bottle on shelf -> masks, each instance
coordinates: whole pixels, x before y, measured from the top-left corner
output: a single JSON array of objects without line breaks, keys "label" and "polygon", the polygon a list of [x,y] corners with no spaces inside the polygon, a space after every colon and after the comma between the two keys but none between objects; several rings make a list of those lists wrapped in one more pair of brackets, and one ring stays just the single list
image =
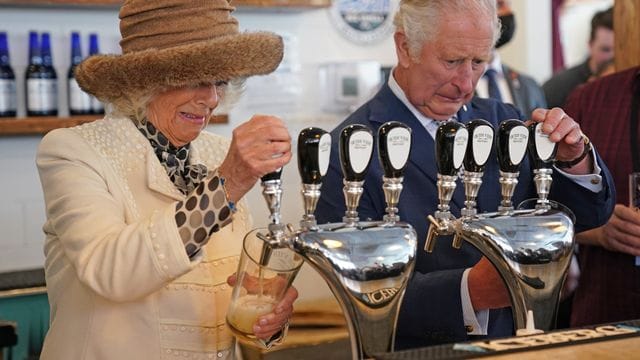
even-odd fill
[{"label": "bottle on shelf", "polygon": [[[99,44],[98,35],[95,33],[89,33],[89,56],[91,56],[99,54]],[[91,108],[93,114],[104,114],[104,107],[103,103],[94,96],[90,95],[91,101]]]},{"label": "bottle on shelf", "polygon": [[7,34],[4,32],[0,32],[0,117],[15,117],[17,108],[16,89],[15,75],[10,64],[10,59],[9,55]]},{"label": "bottle on shelf", "polygon": [[68,83],[68,103],[70,115],[75,115],[92,114],[92,101],[91,96],[83,91],[79,86],[75,78],[74,72],[77,66],[83,60],[82,56],[80,36],[79,32],[72,32],[71,37],[71,64],[67,75]]},{"label": "bottle on shelf", "polygon": [[30,32],[30,57],[29,64],[26,71],[26,107],[28,116],[57,116],[58,111],[57,100],[57,75],[53,67],[50,42],[50,37],[48,33],[43,33],[39,44],[38,42],[38,36],[36,32]]}]

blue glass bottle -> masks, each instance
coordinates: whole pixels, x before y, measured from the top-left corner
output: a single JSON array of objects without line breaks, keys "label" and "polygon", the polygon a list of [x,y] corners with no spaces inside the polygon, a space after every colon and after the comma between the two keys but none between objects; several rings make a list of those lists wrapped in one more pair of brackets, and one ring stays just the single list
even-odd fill
[{"label": "blue glass bottle", "polygon": [[84,58],[82,56],[80,34],[77,32],[72,32],[71,37],[71,64],[67,74],[68,92],[68,103],[70,115],[92,114],[91,102],[92,102],[90,95],[84,92],[79,86],[74,75],[76,68]]},{"label": "blue glass bottle", "polygon": [[15,117],[17,108],[15,75],[10,64],[7,35],[5,32],[0,32],[0,117]]},{"label": "blue glass bottle", "polygon": [[[99,54],[99,44],[98,35],[95,33],[91,33],[89,36],[89,56],[91,56]],[[104,114],[104,107],[103,103],[93,96],[91,96],[91,108],[93,114]]]},{"label": "blue glass bottle", "polygon": [[30,59],[26,74],[26,95],[27,116],[56,116],[58,111],[57,76],[52,61],[50,38],[49,33],[43,33],[40,40],[40,44],[38,44],[37,33],[32,32],[30,35]]}]

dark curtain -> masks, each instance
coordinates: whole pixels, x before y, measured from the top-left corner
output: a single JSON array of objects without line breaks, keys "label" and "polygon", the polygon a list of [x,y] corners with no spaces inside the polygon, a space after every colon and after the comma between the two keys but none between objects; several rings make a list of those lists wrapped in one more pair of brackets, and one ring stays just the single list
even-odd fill
[{"label": "dark curtain", "polygon": [[555,73],[560,70],[564,69],[564,62],[562,45],[560,35],[559,14],[562,6],[565,0],[552,0],[552,62],[553,72]]}]

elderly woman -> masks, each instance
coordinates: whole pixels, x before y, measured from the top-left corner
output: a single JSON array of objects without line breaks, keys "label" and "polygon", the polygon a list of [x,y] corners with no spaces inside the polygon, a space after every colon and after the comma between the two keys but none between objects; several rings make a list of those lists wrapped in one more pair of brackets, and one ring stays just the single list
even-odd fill
[{"label": "elderly woman", "polygon": [[[249,212],[242,199],[260,177],[285,165],[290,159],[291,138],[281,119],[269,116],[256,116],[234,129],[231,141],[203,131],[228,87],[244,77],[272,72],[283,58],[282,40],[272,33],[240,33],[231,7],[226,0],[133,0],[125,2],[120,11],[121,44],[123,55],[91,56],[75,70],[80,87],[108,104],[106,118],[77,127],[53,131],[43,138],[36,158],[46,202],[45,244],[47,289],[51,307],[51,325],[44,344],[42,359],[111,359],[233,358],[233,339],[224,321],[232,287],[226,282],[236,269],[242,238],[251,228]],[[280,338],[298,293],[292,288],[272,313],[262,316],[252,328],[260,339]]]}]

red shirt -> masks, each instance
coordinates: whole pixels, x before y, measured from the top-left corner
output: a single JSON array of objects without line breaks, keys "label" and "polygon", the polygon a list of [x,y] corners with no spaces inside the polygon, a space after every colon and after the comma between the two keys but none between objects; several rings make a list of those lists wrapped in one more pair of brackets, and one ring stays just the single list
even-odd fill
[{"label": "red shirt", "polygon": [[[610,75],[578,87],[570,96],[564,110],[579,123],[584,133],[587,134],[611,172],[615,182],[617,203],[629,205],[628,175],[633,171],[630,138],[630,116],[633,91],[636,85],[640,86],[640,66]],[[579,254],[581,276],[578,288],[575,293],[570,326],[577,326],[634,319],[640,318],[640,266],[635,266],[635,257],[627,254],[607,251],[601,247],[580,245]]]}]

